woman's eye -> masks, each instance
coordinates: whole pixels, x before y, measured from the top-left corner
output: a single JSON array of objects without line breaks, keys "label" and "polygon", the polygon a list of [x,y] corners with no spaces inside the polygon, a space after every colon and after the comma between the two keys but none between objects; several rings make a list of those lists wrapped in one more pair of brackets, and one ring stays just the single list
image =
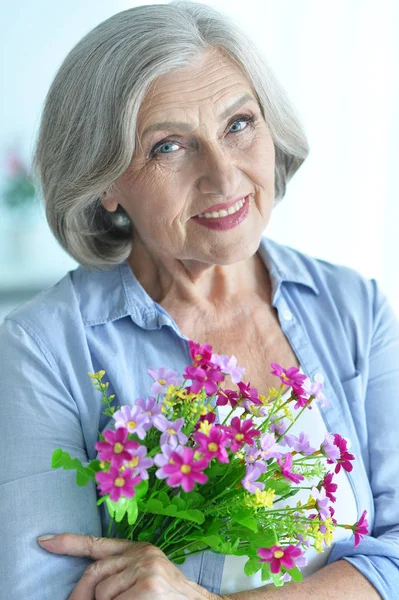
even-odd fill
[{"label": "woman's eye", "polygon": [[[170,154],[175,153],[177,147],[177,150],[180,145],[173,141],[166,141],[158,144],[154,146],[150,153],[149,158],[151,158],[160,154]],[[249,128],[245,126],[253,127],[254,123],[254,117],[244,115],[235,120],[230,126],[228,131],[232,133],[239,133],[244,130]],[[233,126],[236,129],[232,130]]]},{"label": "woman's eye", "polygon": [[235,126],[238,124],[242,124],[240,128],[233,131],[233,133],[241,131],[244,129],[245,129],[245,125],[248,124],[249,120],[250,119],[238,119],[240,120],[236,120],[230,127],[230,130]]},{"label": "woman's eye", "polygon": [[[165,142],[158,147],[158,148],[153,151],[157,150],[156,151],[160,153],[165,154],[173,152],[172,147],[174,146],[178,146],[179,145],[173,142]],[[163,152],[160,150],[164,149],[164,151]]]}]

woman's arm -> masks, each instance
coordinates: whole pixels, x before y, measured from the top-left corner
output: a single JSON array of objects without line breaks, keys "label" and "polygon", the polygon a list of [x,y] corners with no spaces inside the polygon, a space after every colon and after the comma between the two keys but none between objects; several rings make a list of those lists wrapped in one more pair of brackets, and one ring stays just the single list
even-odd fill
[{"label": "woman's arm", "polygon": [[7,318],[0,327],[0,458],[0,511],[1,515],[0,534],[0,570],[1,592],[7,600],[66,600],[90,561],[86,557],[52,556],[37,544],[36,537],[49,532],[54,533],[68,531],[101,535],[102,530],[99,510],[96,505],[96,488],[93,482],[82,488],[76,486],[76,472],[50,468],[53,450],[60,446],[84,463],[87,459],[79,413],[75,402],[59,375],[59,368],[35,331],[28,326]]},{"label": "woman's arm", "polygon": [[345,560],[340,560],[321,569],[301,583],[292,583],[279,588],[269,585],[250,591],[221,596],[222,600],[340,600],[381,600],[381,596],[367,578],[362,575],[358,570]]}]

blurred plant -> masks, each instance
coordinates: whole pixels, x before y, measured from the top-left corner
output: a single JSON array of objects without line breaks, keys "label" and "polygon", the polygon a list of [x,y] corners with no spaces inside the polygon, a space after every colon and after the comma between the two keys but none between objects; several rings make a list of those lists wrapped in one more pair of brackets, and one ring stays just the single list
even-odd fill
[{"label": "blurred plant", "polygon": [[7,152],[5,161],[6,175],[5,187],[2,191],[2,196],[5,203],[10,209],[19,209],[25,207],[34,203],[36,195],[36,193],[33,181],[18,151],[14,147]]}]

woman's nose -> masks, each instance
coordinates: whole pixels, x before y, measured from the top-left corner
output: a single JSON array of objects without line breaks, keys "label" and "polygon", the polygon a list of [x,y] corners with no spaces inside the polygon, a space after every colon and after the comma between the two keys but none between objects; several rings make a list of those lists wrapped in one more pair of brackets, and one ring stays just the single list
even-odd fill
[{"label": "woman's nose", "polygon": [[200,192],[205,195],[223,196],[225,198],[231,198],[240,193],[239,171],[228,148],[212,147],[202,151],[202,156],[198,157],[197,167],[199,171],[197,185]]}]

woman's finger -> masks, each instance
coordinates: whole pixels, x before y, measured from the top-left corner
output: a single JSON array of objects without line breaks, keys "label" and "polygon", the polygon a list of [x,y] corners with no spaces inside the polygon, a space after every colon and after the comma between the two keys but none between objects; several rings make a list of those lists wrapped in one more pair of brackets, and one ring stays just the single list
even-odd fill
[{"label": "woman's finger", "polygon": [[84,572],[73,592],[67,600],[96,600],[96,592],[100,589],[96,586],[102,586],[103,597],[113,598],[120,593],[123,592],[133,585],[134,574],[131,570],[127,572],[128,557],[124,556],[112,556],[105,559],[98,560],[90,565]]},{"label": "woman's finger", "polygon": [[92,558],[93,560],[97,560],[124,553],[138,545],[144,544],[141,542],[134,542],[127,540],[96,537],[89,535],[81,535],[69,533],[65,533],[56,535],[50,539],[46,540],[37,539],[41,546],[48,551],[58,554],[65,554],[73,556]]}]

